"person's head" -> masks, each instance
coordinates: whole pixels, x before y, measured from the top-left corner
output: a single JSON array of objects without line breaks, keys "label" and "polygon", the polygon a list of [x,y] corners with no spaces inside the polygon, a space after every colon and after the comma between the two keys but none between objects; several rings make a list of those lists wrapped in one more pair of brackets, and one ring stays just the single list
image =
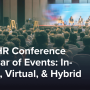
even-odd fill
[{"label": "person's head", "polygon": [[85,36],[83,39],[83,44],[86,46],[90,46],[90,36]]},{"label": "person's head", "polygon": [[65,31],[70,32],[70,28],[66,28]]},{"label": "person's head", "polygon": [[4,34],[0,34],[0,46],[2,46],[7,42],[6,37]]},{"label": "person's head", "polygon": [[28,35],[31,35],[31,30],[27,30],[29,31],[26,31]]},{"label": "person's head", "polygon": [[27,46],[26,45],[25,37],[22,35],[18,35],[19,40],[20,38],[21,44],[19,44],[23,47]]},{"label": "person's head", "polygon": [[12,56],[13,56],[12,50],[15,46],[16,47],[14,43],[12,42],[6,42],[3,47],[8,47],[9,49],[9,55]]},{"label": "person's head", "polygon": [[72,15],[71,18],[72,20]]},{"label": "person's head", "polygon": [[9,33],[8,31],[4,31],[3,33],[6,37],[10,34]]},{"label": "person's head", "polygon": [[85,33],[83,32],[80,33],[80,38],[83,38],[85,35]]},{"label": "person's head", "polygon": [[81,19],[81,16],[80,17]]},{"label": "person's head", "polygon": [[21,41],[20,40],[19,38],[13,38],[12,40],[11,38],[11,43],[12,41],[15,45],[15,46],[19,48],[20,46]]},{"label": "person's head", "polygon": [[89,17],[90,19],[90,16]]},{"label": "person's head", "polygon": [[47,35],[50,31],[50,29],[46,29]]},{"label": "person's head", "polygon": [[28,36],[28,34],[27,33],[25,33],[21,34],[25,37],[26,40]]},{"label": "person's head", "polygon": [[55,35],[56,34],[52,33],[50,35],[50,42],[53,43],[55,42]]},{"label": "person's head", "polygon": [[60,47],[64,46],[65,42],[65,39],[63,35],[61,34],[59,34],[55,36],[55,45],[56,47]]},{"label": "person's head", "polygon": [[37,42],[35,38],[33,38],[32,43],[33,48],[35,46],[37,46]]},{"label": "person's head", "polygon": [[71,31],[74,32],[74,28],[71,27]]},{"label": "person's head", "polygon": [[82,31],[82,29],[80,27],[78,30],[79,35]]},{"label": "person's head", "polygon": [[16,35],[20,35],[20,31],[19,30],[15,30],[15,32],[18,34]]},{"label": "person's head", "polygon": [[51,30],[50,34],[51,33],[52,33],[56,34],[56,30]]},{"label": "person's head", "polygon": [[62,34],[62,30],[60,29],[58,29],[57,33],[60,34]]},{"label": "person's head", "polygon": [[69,32],[65,32],[64,35],[65,39],[68,39],[70,35]]},{"label": "person's head", "polygon": [[69,41],[76,43],[77,37],[78,36],[74,33],[70,33]]},{"label": "person's head", "polygon": [[35,38],[36,40],[39,45],[44,45],[42,44],[48,43],[48,36],[46,32],[44,31],[38,31],[36,32],[35,33]]},{"label": "person's head", "polygon": [[15,38],[15,35],[8,35],[7,41],[8,40],[9,41],[13,38]]},{"label": "person's head", "polygon": [[17,36],[18,35],[17,32],[13,31],[15,32],[12,32],[12,36],[13,35]]}]

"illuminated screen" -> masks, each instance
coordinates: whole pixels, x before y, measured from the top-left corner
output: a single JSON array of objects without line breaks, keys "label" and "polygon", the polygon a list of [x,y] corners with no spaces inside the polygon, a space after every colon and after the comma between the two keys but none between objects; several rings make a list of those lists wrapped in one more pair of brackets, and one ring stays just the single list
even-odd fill
[{"label": "illuminated screen", "polygon": [[46,8],[46,10],[43,10],[43,16],[46,20],[50,21],[54,21],[54,22],[58,20],[60,16],[62,17],[63,21],[67,21],[68,22],[70,17],[72,16],[74,20],[74,21],[78,21],[80,16],[84,19],[82,20],[85,21],[89,18],[90,14],[90,4],[49,4]]}]

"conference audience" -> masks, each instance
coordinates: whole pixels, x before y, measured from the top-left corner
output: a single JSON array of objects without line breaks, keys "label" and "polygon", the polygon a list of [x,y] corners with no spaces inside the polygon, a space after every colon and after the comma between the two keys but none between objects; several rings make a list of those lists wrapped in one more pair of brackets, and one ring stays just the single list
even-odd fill
[{"label": "conference audience", "polygon": [[[89,32],[89,28],[86,28],[85,26],[85,32],[80,28],[82,27],[77,28],[71,27],[62,27],[64,28],[58,27],[58,29],[53,27],[51,29],[49,28],[45,29],[47,28],[40,27],[40,29],[38,28],[34,30],[32,29],[34,28],[30,28],[29,30],[22,29],[22,28],[18,30],[13,29],[11,34],[9,34],[9,31],[3,30],[3,27],[0,31],[0,47],[9,47],[10,49],[10,55],[6,56],[8,55],[0,55],[0,59],[6,59],[15,60],[13,59],[18,60],[20,57],[24,61],[25,58],[30,58],[32,60],[46,60],[48,59],[53,60],[55,59],[60,60],[61,57],[65,57],[66,60],[74,61],[73,60],[74,55],[79,54],[79,55],[82,54],[90,54],[90,41]],[[65,49],[66,51],[65,56],[59,55],[52,55],[54,54],[48,55],[44,55],[44,54],[43,52],[41,56],[40,54],[38,55],[28,55],[22,54],[24,55],[17,54],[19,55],[14,55],[11,53],[11,49],[14,47],[18,47],[20,49],[32,49],[30,48],[34,47],[34,49],[55,49],[53,50],[60,49]],[[74,48],[72,48],[68,45],[77,46]],[[79,39],[77,41],[77,37],[78,35]],[[80,43],[83,42],[83,45],[78,43]],[[18,50],[15,51],[18,52]],[[82,47],[83,46],[85,47]]]},{"label": "conference audience", "polygon": [[18,39],[19,38],[21,42],[20,46],[22,47],[20,48],[28,48],[28,46],[26,44],[25,37],[22,35],[18,35]]},{"label": "conference audience", "polygon": [[82,51],[77,54],[90,54],[90,36],[85,36],[83,39],[83,45],[86,47],[82,50],[84,51]]},{"label": "conference audience", "polygon": [[85,38],[85,33],[83,32],[81,32],[80,35],[80,41],[83,41],[84,36]]},{"label": "conference audience", "polygon": [[69,44],[76,45],[79,49],[80,47],[80,46],[77,42],[77,35],[73,33],[71,33],[69,39],[69,41],[65,44]]},{"label": "conference audience", "polygon": [[65,32],[64,35],[65,39],[65,43],[69,41],[69,36],[70,36],[69,32]]}]

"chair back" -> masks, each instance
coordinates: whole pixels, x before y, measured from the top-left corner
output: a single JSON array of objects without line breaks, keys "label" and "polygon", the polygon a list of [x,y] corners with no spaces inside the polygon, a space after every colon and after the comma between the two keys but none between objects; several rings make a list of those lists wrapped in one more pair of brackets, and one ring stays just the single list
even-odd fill
[{"label": "chair back", "polygon": [[74,56],[73,59],[73,60],[79,64],[82,70],[83,69],[87,68],[88,71],[90,68],[90,55],[86,54],[78,54]]}]

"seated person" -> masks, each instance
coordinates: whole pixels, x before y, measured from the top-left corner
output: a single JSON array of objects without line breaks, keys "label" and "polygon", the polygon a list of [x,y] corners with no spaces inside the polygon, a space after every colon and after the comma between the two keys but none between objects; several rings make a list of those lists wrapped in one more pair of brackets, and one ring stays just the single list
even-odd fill
[{"label": "seated person", "polygon": [[79,36],[82,31],[82,29],[80,27],[78,30],[78,34]]},{"label": "seated person", "polygon": [[76,45],[79,49],[80,47],[80,46],[77,42],[77,35],[73,33],[71,33],[70,36],[69,41],[65,44],[69,44]]},{"label": "seated person", "polygon": [[84,22],[83,21],[83,20],[80,15],[79,22],[80,23]]},{"label": "seated person", "polygon": [[90,36],[85,36],[83,39],[83,45],[86,47],[82,50],[84,51],[82,51],[77,54],[90,54]]},{"label": "seated person", "polygon": [[74,28],[72,26],[71,28],[71,32],[74,32]]},{"label": "seated person", "polygon": [[78,41],[83,41],[84,36],[85,38],[85,34],[86,33],[82,32],[80,34],[80,40]]},{"label": "seated person", "polygon": [[64,23],[61,16],[60,16],[58,20],[59,25],[60,23],[63,24]]},{"label": "seated person", "polygon": [[3,46],[7,41],[6,36],[4,34],[0,34],[0,46]]},{"label": "seated person", "polygon": [[[61,34],[59,34],[55,36],[55,45],[57,48],[58,49],[65,49],[64,46],[65,48],[65,39],[63,35]],[[70,60],[72,60],[72,52],[71,51],[66,49],[66,54],[68,55]]]},{"label": "seated person", "polygon": [[8,36],[7,40],[10,41],[11,39],[17,37],[14,35],[8,35]]},{"label": "seated person", "polygon": [[30,41],[28,38],[28,34],[26,33],[21,34],[25,37],[25,41]]},{"label": "seated person", "polygon": [[25,37],[22,35],[18,35],[18,39],[19,38],[21,42],[20,46],[22,47],[20,48],[28,48],[28,45],[26,44]]},{"label": "seated person", "polygon": [[72,17],[72,15],[69,20],[71,22],[75,21],[74,20]]},{"label": "seated person", "polygon": [[70,28],[69,29],[68,27],[64,30],[70,33]]},{"label": "seated person", "polygon": [[7,38],[9,34],[9,32],[8,31],[4,31],[3,33],[6,37]]},{"label": "seated person", "polygon": [[15,32],[12,32],[12,35],[15,35],[17,37],[18,36],[17,32],[13,31]]},{"label": "seated person", "polygon": [[69,20],[69,24],[74,24],[74,18],[73,20],[72,15]]},{"label": "seated person", "polygon": [[31,34],[31,30],[27,30],[29,31],[26,31],[28,35],[28,39],[31,40],[32,40]]},{"label": "seated person", "polygon": [[64,33],[65,41],[66,42],[70,41],[69,40],[69,36],[70,36],[69,32],[66,32]]},{"label": "seated person", "polygon": [[15,46],[16,45],[12,42],[6,42],[3,47],[8,47],[9,49],[9,55],[5,54],[0,57],[0,60],[17,60],[14,58],[16,58],[14,54],[13,55],[12,50]]}]

